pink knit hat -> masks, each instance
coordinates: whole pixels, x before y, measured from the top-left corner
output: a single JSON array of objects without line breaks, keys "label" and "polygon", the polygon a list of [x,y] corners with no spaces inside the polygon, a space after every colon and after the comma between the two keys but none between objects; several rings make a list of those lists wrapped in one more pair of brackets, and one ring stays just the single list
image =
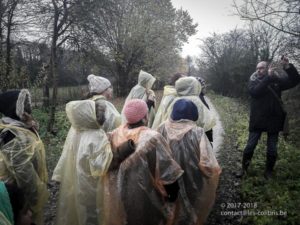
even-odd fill
[{"label": "pink knit hat", "polygon": [[127,102],[124,108],[124,114],[128,123],[129,124],[133,124],[138,122],[145,117],[148,112],[148,108],[146,102],[140,99],[132,99]]}]

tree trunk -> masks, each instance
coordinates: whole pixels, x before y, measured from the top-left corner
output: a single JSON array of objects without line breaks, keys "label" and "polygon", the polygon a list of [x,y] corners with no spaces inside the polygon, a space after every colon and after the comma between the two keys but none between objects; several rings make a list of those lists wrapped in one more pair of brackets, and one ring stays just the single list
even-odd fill
[{"label": "tree trunk", "polygon": [[116,87],[113,88],[117,89],[117,96],[127,97],[129,89],[128,84],[129,75],[129,71],[124,69],[122,65],[118,63],[116,64],[117,72]]},{"label": "tree trunk", "polygon": [[11,20],[9,17],[8,22],[7,28],[6,43],[6,52],[5,69],[4,85],[5,91],[10,85],[9,79],[11,68],[11,44],[10,40],[11,30]]},{"label": "tree trunk", "polygon": [[47,131],[50,132],[54,133],[55,114],[57,101],[57,79],[58,81],[57,74],[57,42],[59,35],[58,26],[59,12],[56,4],[55,1],[52,1],[55,8],[54,14],[53,31],[52,41],[51,48],[50,70],[50,77],[52,85],[53,90],[52,91],[52,97],[50,102],[51,102],[49,113],[49,118],[48,122]]},{"label": "tree trunk", "polygon": [[[49,113],[49,118],[47,130],[50,132],[52,132],[54,131],[55,115],[57,100],[57,65],[56,60],[57,62],[56,51],[56,40],[54,46],[52,46],[51,50],[50,75],[52,82],[52,95]],[[54,40],[56,38],[55,36]]]}]

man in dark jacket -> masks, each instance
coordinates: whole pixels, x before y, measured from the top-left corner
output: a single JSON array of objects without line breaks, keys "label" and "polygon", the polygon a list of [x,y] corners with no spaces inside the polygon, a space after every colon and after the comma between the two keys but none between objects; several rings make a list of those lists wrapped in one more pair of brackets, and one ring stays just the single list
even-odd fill
[{"label": "man in dark jacket", "polygon": [[300,81],[300,76],[293,64],[289,63],[288,59],[284,55],[281,59],[282,67],[286,74],[282,75],[270,68],[268,70],[268,63],[264,61],[257,63],[256,72],[251,75],[248,88],[251,98],[250,111],[249,134],[247,144],[244,150],[242,164],[242,170],[236,175],[241,178],[247,170],[254,152],[256,146],[261,136],[262,132],[267,132],[267,152],[266,169],[264,175],[266,179],[270,178],[272,175],[273,168],[275,164],[277,156],[277,145],[279,132],[283,130],[284,121],[287,113],[284,111],[281,99],[281,92],[296,86]]}]

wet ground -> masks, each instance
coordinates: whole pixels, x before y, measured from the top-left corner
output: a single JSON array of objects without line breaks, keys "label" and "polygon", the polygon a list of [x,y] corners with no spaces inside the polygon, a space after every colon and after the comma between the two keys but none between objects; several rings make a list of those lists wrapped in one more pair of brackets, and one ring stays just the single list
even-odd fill
[{"label": "wet ground", "polygon": [[206,225],[235,225],[241,223],[241,217],[237,216],[228,216],[231,210],[230,208],[233,204],[241,202],[240,195],[240,179],[235,178],[235,172],[240,166],[240,153],[235,145],[235,140],[231,137],[227,135],[224,131],[220,117],[212,103],[208,100],[211,110],[215,112],[217,118],[216,125],[213,130],[213,136],[214,140],[213,144],[216,155],[219,163],[222,169],[216,196],[216,200],[213,208],[207,220]]},{"label": "wet ground", "polygon": [[50,192],[49,200],[45,207],[44,216],[45,225],[53,225],[54,223],[56,212],[56,208],[57,208],[56,204],[58,199],[59,187],[58,183],[51,181],[50,182],[48,185],[48,188]]},{"label": "wet ground", "polygon": [[216,124],[214,128],[213,129],[213,149],[216,155],[218,156],[220,150],[221,150],[223,142],[224,136],[224,131],[222,123],[219,115],[211,101],[207,97],[205,98],[210,107],[210,109],[216,116]]}]

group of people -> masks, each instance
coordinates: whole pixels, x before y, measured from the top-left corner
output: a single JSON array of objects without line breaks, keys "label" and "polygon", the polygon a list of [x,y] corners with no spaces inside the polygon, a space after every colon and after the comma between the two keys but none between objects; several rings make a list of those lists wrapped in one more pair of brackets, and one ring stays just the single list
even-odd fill
[{"label": "group of people", "polygon": [[[66,106],[66,115],[71,124],[60,158],[55,168],[51,179],[60,183],[55,224],[62,225],[128,224],[132,225],[175,224],[203,224],[214,202],[218,180],[221,170],[212,149],[212,143],[207,138],[205,132],[211,130],[215,122],[214,116],[199,98],[201,91],[201,84],[196,78],[178,74],[171,77],[170,85],[166,86],[164,96],[157,111],[155,92],[151,88],[156,79],[150,74],[141,70],[138,79],[138,84],[132,88],[120,114],[111,101],[113,89],[109,80],[92,74],[88,76],[89,92],[84,100],[70,101]],[[42,224],[43,208],[48,198],[47,183],[48,178],[45,159],[45,150],[37,131],[37,123],[31,115],[31,97],[27,89],[11,91],[0,94],[0,111],[3,115],[0,125],[1,136],[0,167],[0,187],[1,195],[0,220],[8,224]],[[11,194],[11,190],[17,191],[22,198],[15,202],[16,194]]]},{"label": "group of people", "polygon": [[[219,178],[221,170],[213,151],[213,139],[212,130],[216,123],[214,115],[205,99],[205,80],[178,73],[173,75],[164,89],[163,96],[158,107],[152,87],[156,79],[150,74],[141,70],[138,77],[138,84],[132,88],[120,113],[110,101],[113,93],[112,85],[108,79],[91,74],[87,78],[89,85],[89,92],[85,99],[73,101],[66,104],[66,115],[71,124],[62,152],[51,179],[59,183],[59,195],[57,205],[56,225],[93,225],[97,224],[112,225],[199,225],[204,223],[214,203]],[[0,111],[3,115],[0,122],[0,224],[11,225],[43,224],[43,208],[48,198],[47,184],[48,180],[44,146],[37,132],[38,124],[32,116],[31,97],[27,89],[0,93]],[[278,132],[283,128],[285,113],[279,103],[281,91],[295,86],[300,80],[297,70],[283,57],[283,70],[288,75],[282,78],[270,68],[269,72],[267,62],[260,62],[257,66],[257,71],[250,77],[249,90],[252,97],[251,107],[249,139],[243,155],[243,167],[239,176],[243,176],[247,170],[255,147],[262,132],[268,131],[268,143],[266,176],[270,176],[276,160]]]},{"label": "group of people", "polygon": [[[214,202],[218,180],[221,170],[212,150],[211,142],[207,139],[204,128],[211,129],[214,124],[213,116],[209,117],[199,97],[201,90],[201,84],[194,78],[176,74],[172,77],[174,81],[172,87],[175,91],[167,106],[162,107],[169,95],[164,96],[160,106],[161,112],[156,114],[155,92],[151,88],[156,79],[150,74],[141,69],[138,79],[138,84],[132,88],[124,103],[120,114],[110,101],[113,87],[107,78],[93,75],[88,75],[89,87],[88,99],[68,102],[66,106],[66,113],[71,125],[61,156],[51,178],[60,183],[60,189],[56,220],[56,224],[75,224],[82,225],[91,224],[117,225],[126,224],[130,225],[177,224],[203,224]],[[154,123],[158,126],[153,128]]]}]

